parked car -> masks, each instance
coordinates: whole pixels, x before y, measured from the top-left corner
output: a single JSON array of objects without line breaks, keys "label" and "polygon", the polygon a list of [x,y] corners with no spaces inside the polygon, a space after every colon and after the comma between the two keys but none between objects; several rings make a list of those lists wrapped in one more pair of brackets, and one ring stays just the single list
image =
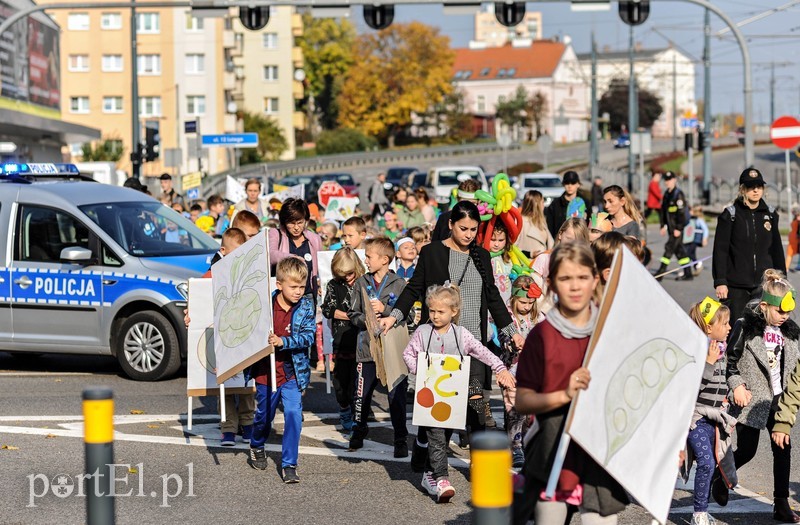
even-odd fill
[{"label": "parked car", "polygon": [[403,185],[410,187],[413,191],[420,187],[428,188],[430,186],[427,182],[428,177],[428,173],[424,171],[416,171],[406,175],[403,180]]},{"label": "parked car", "polygon": [[412,173],[417,172],[417,168],[409,167],[390,167],[386,172],[386,182],[394,186],[405,184],[404,183],[405,178]]},{"label": "parked car", "polygon": [[187,350],[187,332],[184,325],[184,310],[187,306],[188,278],[203,276],[220,245],[181,214],[135,189],[105,185],[82,176],[74,164],[7,164],[0,166],[0,282],[5,287],[0,300],[0,349],[19,354],[47,352],[65,354],[106,355],[116,357],[124,373],[133,379],[151,381],[163,379],[176,373]]},{"label": "parked car", "polygon": [[344,189],[348,197],[359,197],[360,192],[359,189],[360,184],[354,181],[353,176],[349,173],[327,173],[329,174],[324,174],[318,177],[319,181],[317,188],[318,189],[322,182],[329,181],[334,181],[339,183]]},{"label": "parked car", "polygon": [[541,192],[546,206],[563,194],[564,189],[561,181],[561,177],[553,173],[524,173],[519,176],[515,189],[517,190],[517,201],[521,203],[525,193],[531,190],[536,190]]},{"label": "parked car", "polygon": [[630,148],[630,136],[627,134],[622,134],[613,140],[614,148],[618,149],[625,148]]},{"label": "parked car", "polygon": [[735,135],[739,144],[744,146],[745,140],[745,128],[743,127],[738,127],[735,132]]},{"label": "parked car", "polygon": [[431,168],[428,173],[427,185],[433,188],[436,201],[442,206],[447,205],[449,203],[453,189],[457,187],[459,183],[465,180],[472,179],[478,181],[482,190],[488,190],[488,183],[483,169],[477,166],[449,166],[445,167]]}]

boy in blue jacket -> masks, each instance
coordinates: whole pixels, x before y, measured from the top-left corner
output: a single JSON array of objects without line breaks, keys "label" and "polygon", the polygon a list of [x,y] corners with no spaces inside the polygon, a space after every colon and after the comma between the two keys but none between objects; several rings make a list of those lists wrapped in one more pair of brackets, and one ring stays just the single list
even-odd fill
[{"label": "boy in blue jacket", "polygon": [[304,296],[308,270],[305,261],[293,255],[279,262],[276,269],[277,289],[273,294],[273,331],[269,337],[269,344],[275,348],[276,385],[271,385],[270,359],[265,358],[255,363],[249,371],[249,375],[254,378],[256,384],[254,425],[248,464],[255,469],[266,470],[267,460],[264,445],[269,436],[278,404],[282,402],[285,422],[282,443],[282,476],[285,483],[298,483],[300,479],[297,474],[300,435],[302,426],[302,392],[308,387],[310,380],[310,368],[307,348],[314,343],[316,324],[314,306],[310,298]]}]

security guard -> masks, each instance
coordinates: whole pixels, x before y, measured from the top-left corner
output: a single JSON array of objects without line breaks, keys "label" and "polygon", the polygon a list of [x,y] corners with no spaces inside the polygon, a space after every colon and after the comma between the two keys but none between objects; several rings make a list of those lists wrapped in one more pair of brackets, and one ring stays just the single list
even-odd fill
[{"label": "security guard", "polygon": [[[684,265],[691,262],[684,248],[683,241],[683,230],[687,223],[687,203],[683,192],[677,186],[676,174],[668,170],[663,176],[667,190],[664,194],[660,211],[661,235],[669,236],[665,244],[664,256],[660,260],[661,264],[655,275],[660,275],[666,271],[673,255],[677,256],[679,265]],[[683,280],[693,280],[693,273],[688,270],[684,272]],[[661,282],[662,277],[656,279]]]}]

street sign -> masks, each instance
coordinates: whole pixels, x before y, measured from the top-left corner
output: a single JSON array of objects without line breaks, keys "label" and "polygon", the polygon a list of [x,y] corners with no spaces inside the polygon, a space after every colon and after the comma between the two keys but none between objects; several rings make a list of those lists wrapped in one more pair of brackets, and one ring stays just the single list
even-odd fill
[{"label": "street sign", "polygon": [[633,153],[637,155],[644,155],[652,153],[652,142],[650,133],[638,132],[630,134],[630,148]]},{"label": "street sign", "polygon": [[197,122],[196,120],[194,121],[185,121],[184,124],[184,132],[188,134],[191,133],[196,133],[197,131]]},{"label": "street sign", "polygon": [[536,147],[539,152],[545,154],[551,152],[553,148],[553,140],[549,134],[544,134],[539,137],[536,142]]},{"label": "street sign", "polygon": [[200,189],[198,188],[194,188],[187,190],[185,195],[187,199],[191,201],[194,200],[198,200],[200,197]]},{"label": "street sign", "polygon": [[346,197],[346,190],[336,181],[324,181],[318,191],[318,200],[320,205],[327,208],[329,202],[332,197]]},{"label": "street sign", "polygon": [[501,132],[497,134],[496,139],[497,145],[501,148],[508,148],[511,144],[512,140],[510,134]]},{"label": "street sign", "polygon": [[165,167],[169,168],[173,168],[180,167],[182,163],[183,159],[182,152],[181,148],[168,148],[164,150],[164,163]]},{"label": "street sign", "polygon": [[202,135],[202,147],[206,148],[213,147],[244,148],[253,148],[258,146],[258,133],[239,133],[237,134],[207,135]]},{"label": "street sign", "polygon": [[202,172],[197,171],[183,176],[182,179],[182,186],[184,190],[200,187],[202,183]]},{"label": "street sign", "polygon": [[696,118],[682,118],[681,121],[681,127],[686,128],[694,129],[694,128],[698,127],[698,119]]},{"label": "street sign", "polygon": [[779,148],[787,150],[792,149],[800,143],[800,121],[790,116],[782,116],[774,121],[770,128],[770,137],[773,143]]}]

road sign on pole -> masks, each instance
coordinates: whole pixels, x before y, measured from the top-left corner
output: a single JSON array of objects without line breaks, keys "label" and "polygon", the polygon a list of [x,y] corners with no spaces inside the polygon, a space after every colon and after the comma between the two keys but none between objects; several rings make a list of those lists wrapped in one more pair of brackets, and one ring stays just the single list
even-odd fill
[{"label": "road sign on pole", "polygon": [[800,121],[790,116],[784,116],[775,120],[772,124],[770,130],[770,137],[773,143],[778,147],[785,150],[786,185],[787,197],[787,214],[791,212],[792,206],[791,170],[790,151],[800,143]]},{"label": "road sign on pole", "polygon": [[202,135],[202,147],[206,148],[213,147],[242,148],[253,148],[258,146],[258,133],[231,133],[233,134],[209,135]]}]

